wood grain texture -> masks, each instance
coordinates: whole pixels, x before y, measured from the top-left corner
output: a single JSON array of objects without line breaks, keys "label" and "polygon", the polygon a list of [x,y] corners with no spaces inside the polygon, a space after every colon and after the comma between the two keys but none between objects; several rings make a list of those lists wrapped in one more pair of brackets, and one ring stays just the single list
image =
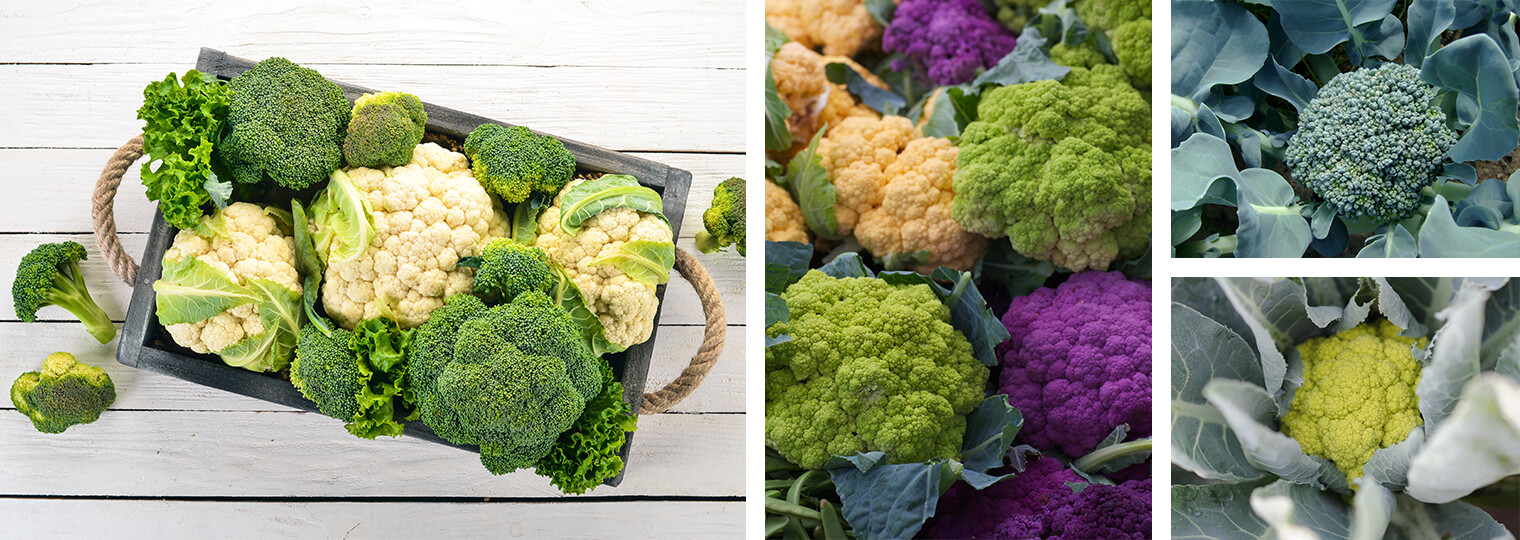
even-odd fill
[{"label": "wood grain texture", "polygon": [[[367,440],[350,436],[336,420],[318,414],[298,412],[108,411],[95,423],[72,427],[60,435],[39,434],[23,415],[0,410],[0,440],[6,441],[0,457],[0,495],[240,496],[247,497],[559,497],[559,491],[531,471],[492,477],[479,463],[476,454],[443,445],[408,438]],[[642,417],[622,486],[597,488],[591,495],[692,496],[728,496],[744,494],[744,414],[665,414]]]},{"label": "wood grain texture", "polygon": [[[744,132],[743,70],[605,67],[341,65],[304,63],[327,77],[359,86],[412,93],[425,101],[618,151],[715,152],[742,151]],[[149,82],[194,68],[193,54],[190,62],[176,64],[0,65],[0,147],[115,148],[140,131],[142,126],[135,113],[142,104],[142,90]],[[240,57],[263,58],[235,48],[224,51]]]},{"label": "wood grain texture", "polygon": [[[27,530],[35,538],[109,538],[123,540],[158,540],[167,536],[203,539],[243,538],[364,539],[399,538],[552,538],[568,540],[616,538],[742,538],[743,502],[581,502],[561,504],[525,503],[384,502],[374,503],[332,502],[305,503],[283,502],[40,500],[0,498],[0,516],[28,516],[9,530]],[[142,521],[150,527],[124,530],[122,522]],[[642,519],[638,516],[660,516],[659,520]]]},{"label": "wood grain texture", "polygon": [[479,64],[545,66],[672,66],[686,68],[744,68],[744,2],[665,0],[589,0],[574,2],[539,0],[447,0],[423,4],[392,0],[332,3],[286,0],[243,2],[148,0],[127,5],[109,0],[66,0],[49,2],[7,2],[0,5],[0,62],[97,63],[194,62],[197,48],[205,46],[255,57],[284,56],[301,63],[395,64]]}]

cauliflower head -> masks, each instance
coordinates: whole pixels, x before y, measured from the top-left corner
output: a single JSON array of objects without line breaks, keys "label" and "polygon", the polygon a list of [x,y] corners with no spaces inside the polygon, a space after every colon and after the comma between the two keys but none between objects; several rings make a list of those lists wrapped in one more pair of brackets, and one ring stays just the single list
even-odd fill
[{"label": "cauliflower head", "polygon": [[668,222],[659,215],[620,206],[605,210],[583,222],[577,234],[567,234],[560,226],[562,202],[566,193],[586,180],[582,178],[567,183],[553,203],[539,217],[535,245],[545,251],[551,260],[567,273],[579,289],[588,308],[597,316],[604,328],[604,336],[611,344],[626,347],[646,341],[653,331],[658,303],[655,286],[640,282],[611,264],[592,265],[593,261],[618,254],[627,242],[646,241],[667,244],[673,242],[673,234]]},{"label": "cauliflower head", "polygon": [[1456,133],[1446,125],[1446,115],[1438,104],[1432,103],[1437,89],[1421,80],[1419,69],[1402,64],[1391,63],[1338,75],[1323,87],[1300,116],[1298,133],[1290,139],[1283,158],[1294,178],[1334,206],[1343,217],[1354,218],[1364,217],[1379,223],[1388,223],[1406,218],[1420,209],[1422,189],[1434,182],[1448,151],[1456,143]]},{"label": "cauliflower head", "polygon": [[882,30],[866,9],[864,0],[767,0],[765,10],[765,19],[770,26],[785,33],[793,40],[812,50],[821,46],[826,55],[853,56],[862,51],[869,49],[881,35]]},{"label": "cauliflower head", "polygon": [[892,22],[883,35],[882,46],[886,52],[903,54],[904,58],[892,61],[893,70],[901,71],[911,65],[915,71],[936,86],[949,86],[970,82],[978,69],[991,67],[1014,48],[1016,40],[1011,31],[995,20],[980,0],[903,0],[893,15]]},{"label": "cauliflower head", "polygon": [[[282,230],[280,224],[261,207],[252,203],[240,202],[229,205],[211,219],[215,233],[208,237],[198,236],[193,230],[180,230],[164,255],[164,261],[178,261],[191,256],[225,274],[235,283],[247,286],[250,279],[265,279],[278,284],[298,294],[303,290],[296,266],[293,237]],[[202,321],[167,325],[166,329],[176,343],[199,353],[218,353],[248,337],[262,335],[266,330],[256,303],[244,303]]]},{"label": "cauliflower head", "polygon": [[1075,271],[1107,268],[1112,262],[1143,255],[1149,240],[1151,209],[1150,107],[1118,65],[1099,65],[1090,69],[1075,68],[1061,81],[1045,80],[993,89],[985,93],[978,107],[978,120],[968,125],[962,134],[953,187],[957,195],[952,205],[952,218],[968,231],[994,238],[1007,237],[1019,253]]},{"label": "cauliflower head", "polygon": [[767,335],[790,334],[791,340],[766,348],[766,442],[788,460],[806,468],[820,468],[830,456],[882,450],[886,463],[907,463],[937,458],[952,459],[958,457],[966,426],[966,416],[980,404],[989,370],[973,356],[971,343],[950,324],[949,310],[926,285],[895,285],[876,278],[834,278],[814,269],[781,295],[789,307],[790,319],[767,327]]},{"label": "cauliflower head", "polygon": [[770,241],[809,243],[809,237],[804,218],[799,205],[792,199],[789,192],[767,178],[765,182],[765,238]]},{"label": "cauliflower head", "polygon": [[1112,485],[1091,483],[1077,493],[1068,485],[1085,481],[1053,457],[1036,457],[1022,472],[1008,468],[1001,472],[1017,472],[1015,476],[978,491],[963,483],[956,483],[940,498],[935,516],[924,525],[925,538],[1024,539],[1028,538],[1149,539],[1151,530],[1151,479],[1131,480]]},{"label": "cauliflower head", "polygon": [[1152,32],[1152,21],[1148,18],[1132,20],[1122,24],[1112,32],[1112,46],[1120,65],[1129,77],[1133,86],[1137,88],[1149,88],[1151,84],[1152,52],[1151,42]]},{"label": "cauliflower head", "polygon": [[1149,284],[1127,280],[1120,272],[1082,272],[1053,288],[1042,288],[1013,300],[1001,321],[1013,337],[996,347],[1003,368],[998,389],[1009,396],[1009,403],[1023,412],[1025,423],[1020,436],[1037,448],[1054,448],[1074,457],[1090,453],[1118,425],[1128,423],[1130,438],[1142,438],[1151,435],[1151,293]]},{"label": "cauliflower head", "polygon": [[1414,428],[1423,425],[1415,391],[1422,369],[1411,351],[1412,346],[1425,347],[1426,340],[1398,336],[1400,328],[1384,318],[1376,323],[1365,323],[1334,335],[1307,340],[1296,347],[1304,365],[1304,384],[1296,392],[1288,412],[1281,420],[1282,431],[1299,442],[1305,453],[1329,459],[1344,473],[1352,487],[1375,451],[1403,441]]},{"label": "cauliflower head", "polygon": [[920,138],[910,120],[896,115],[882,118],[854,118],[846,120],[820,140],[818,152],[836,190],[835,212],[840,234],[853,234],[865,248],[878,257],[907,256],[918,263],[913,265],[919,272],[928,272],[940,266],[949,266],[966,272],[986,252],[986,238],[966,231],[951,218],[950,211],[954,195],[952,181],[958,150],[947,138]]},{"label": "cauliflower head", "polygon": [[353,183],[371,202],[376,234],[361,256],[349,261],[334,261],[328,266],[322,288],[323,305],[330,316],[344,329],[353,329],[363,320],[382,316],[381,302],[386,302],[394,319],[405,328],[420,326],[450,295],[472,292],[473,269],[456,266],[461,258],[478,255],[492,238],[508,236],[508,223],[498,204],[473,177],[465,155],[447,150],[434,143],[417,145],[410,163],[400,167],[356,168],[346,171]]},{"label": "cauliflower head", "polygon": [[878,114],[862,103],[857,103],[843,84],[829,83],[824,68],[830,63],[845,63],[871,83],[882,88],[887,88],[887,84],[851,59],[843,57],[825,57],[796,42],[788,42],[772,57],[771,66],[779,96],[794,113],[786,121],[793,138],[793,148],[778,160],[783,162],[797,151],[806,146],[818,130],[838,125],[847,118],[856,117],[876,118]]}]

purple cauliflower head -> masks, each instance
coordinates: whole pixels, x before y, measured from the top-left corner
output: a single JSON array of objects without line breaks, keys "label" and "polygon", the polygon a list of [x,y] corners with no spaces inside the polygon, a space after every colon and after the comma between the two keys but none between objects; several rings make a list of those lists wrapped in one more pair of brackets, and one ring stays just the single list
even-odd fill
[{"label": "purple cauliflower head", "polygon": [[1012,337],[996,348],[1003,369],[999,381],[1000,392],[1009,395],[1009,402],[1022,412],[1025,422],[1020,436],[1037,449],[1057,449],[1074,458],[1091,452],[1118,424],[1129,424],[1129,439],[1151,436],[1151,290],[1148,282],[1129,281],[1120,272],[1085,272],[1076,274],[1054,289],[1042,288],[1012,300],[1002,320]]},{"label": "purple cauliflower head", "polygon": [[[1113,485],[1088,484],[1075,493],[1072,485],[1083,480],[1054,457],[1040,457],[1031,461],[1023,472],[979,491],[963,483],[954,484],[939,500],[935,516],[925,524],[921,537],[933,539],[995,539],[1023,540],[1033,538],[1074,540],[1083,539],[1148,539],[1151,531],[1151,479],[1133,480]],[[998,475],[1013,471],[1003,469]]]},{"label": "purple cauliflower head", "polygon": [[900,60],[893,62],[893,69],[900,71],[909,65],[933,83],[940,86],[961,84],[970,81],[975,75],[978,68],[989,68],[1014,49],[1016,39],[1012,33],[990,15],[979,0],[903,0],[896,10],[892,21],[883,34],[882,46],[885,51],[903,54],[907,62]]},{"label": "purple cauliflower head", "polygon": [[1046,529],[1039,537],[1049,540],[1107,539],[1116,540],[1137,540],[1151,538],[1151,478],[1140,480],[1133,480],[1114,485],[1090,484],[1079,493],[1070,493],[1061,501],[1048,505],[1044,521]]}]

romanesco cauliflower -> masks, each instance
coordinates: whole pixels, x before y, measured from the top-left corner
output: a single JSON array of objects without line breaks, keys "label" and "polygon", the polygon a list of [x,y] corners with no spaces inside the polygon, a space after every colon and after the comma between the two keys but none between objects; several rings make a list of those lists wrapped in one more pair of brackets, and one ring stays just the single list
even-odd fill
[{"label": "romanesco cauliflower", "polygon": [[981,403],[989,370],[974,357],[970,342],[950,324],[950,311],[926,285],[895,285],[877,278],[835,278],[814,269],[782,293],[790,312],[789,320],[769,326],[767,335],[790,334],[791,340],[766,348],[766,443],[787,459],[805,468],[819,468],[831,456],[870,451],[884,451],[886,464],[957,458],[966,427],[965,416]]},{"label": "romanesco cauliflower", "polygon": [[1280,421],[1283,432],[1297,440],[1306,453],[1330,459],[1352,481],[1361,476],[1374,451],[1403,441],[1415,427],[1423,425],[1415,389],[1420,377],[1420,365],[1411,352],[1411,346],[1424,346],[1426,341],[1398,336],[1399,328],[1385,319],[1375,323],[1365,323],[1328,337],[1310,339],[1296,347],[1304,365],[1304,385],[1298,389],[1288,412]]}]

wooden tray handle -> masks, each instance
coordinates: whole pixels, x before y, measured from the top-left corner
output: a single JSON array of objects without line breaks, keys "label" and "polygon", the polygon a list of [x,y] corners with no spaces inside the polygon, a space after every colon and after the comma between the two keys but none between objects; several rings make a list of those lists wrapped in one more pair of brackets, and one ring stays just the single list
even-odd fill
[{"label": "wooden tray handle", "polygon": [[143,136],[139,134],[115,151],[98,179],[92,197],[91,213],[95,239],[100,250],[115,274],[129,285],[134,284],[138,273],[138,266],[129,254],[124,251],[118,237],[114,213],[114,198],[124,175],[128,168],[143,155]]},{"label": "wooden tray handle", "polygon": [[[658,391],[644,394],[640,414],[656,414],[664,412],[679,403],[698,388],[717,361],[724,346],[726,335],[726,318],[721,296],[707,271],[695,257],[684,250],[677,248],[674,269],[686,278],[696,291],[702,305],[706,322],[703,342],[689,364],[677,378]],[[91,212],[96,243],[115,274],[129,285],[135,284],[139,266],[122,247],[117,232],[114,213],[114,198],[124,175],[129,167],[143,156],[142,135],[138,135],[115,151],[99,177],[93,194]]]}]

